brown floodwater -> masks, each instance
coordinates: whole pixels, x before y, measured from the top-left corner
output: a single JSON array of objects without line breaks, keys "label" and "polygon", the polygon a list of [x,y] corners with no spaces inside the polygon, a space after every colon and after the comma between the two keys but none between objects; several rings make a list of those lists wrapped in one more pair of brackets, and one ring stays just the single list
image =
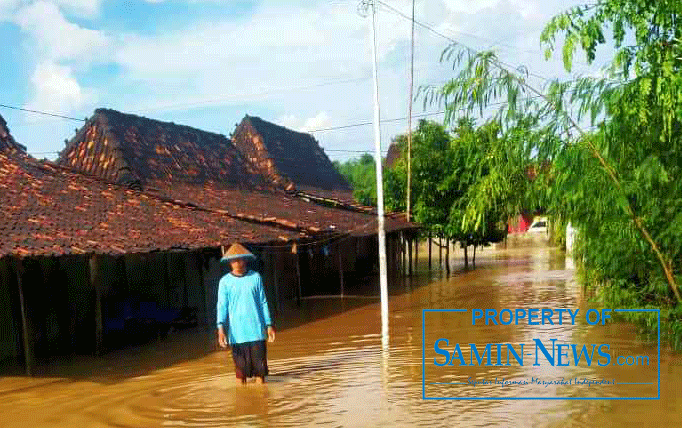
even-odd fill
[{"label": "brown floodwater", "polygon": [[[582,315],[590,306],[574,278],[574,272],[562,253],[535,242],[522,242],[503,248],[479,250],[476,269],[466,272],[456,270],[449,278],[425,272],[425,261],[417,278],[393,287],[390,298],[390,335],[387,347],[382,345],[379,307],[375,282],[353,291],[356,297],[303,300],[301,308],[290,308],[279,316],[281,326],[276,341],[267,348],[271,375],[267,384],[236,386],[230,352],[217,349],[212,331],[181,332],[149,345],[112,352],[100,358],[76,358],[51,361],[33,378],[12,375],[0,378],[0,427],[140,427],[313,426],[612,427],[652,426],[679,427],[682,421],[682,356],[661,346],[660,400],[512,400],[517,397],[640,397],[657,395],[658,351],[656,340],[639,337],[634,326],[621,322],[589,326]],[[449,338],[450,350],[460,342],[465,360],[470,361],[469,343],[524,343],[529,353],[536,338],[551,347],[550,339],[573,344],[610,344],[612,354],[622,356],[649,356],[649,365],[601,367],[597,365],[533,366],[534,354],[523,359],[526,364],[435,367],[433,358],[444,359],[432,349],[436,338]],[[471,313],[473,309],[560,308],[580,309],[574,326],[565,317],[563,325],[472,325]],[[468,380],[563,379],[613,380],[616,385],[457,385]],[[423,400],[423,391],[427,396],[498,398],[493,400]],[[467,309],[466,313],[422,313],[422,309]],[[426,364],[422,365],[422,316],[425,320]]]}]

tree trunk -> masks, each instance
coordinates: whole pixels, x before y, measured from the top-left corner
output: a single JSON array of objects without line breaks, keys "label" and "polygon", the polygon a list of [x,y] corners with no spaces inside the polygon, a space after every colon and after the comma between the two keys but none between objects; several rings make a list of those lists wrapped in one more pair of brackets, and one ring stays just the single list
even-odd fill
[{"label": "tree trunk", "polygon": [[476,267],[476,245],[474,245],[473,252],[473,257],[472,262],[474,270]]},{"label": "tree trunk", "polygon": [[442,251],[442,236],[440,236],[438,237],[439,241],[438,247],[439,257],[439,265],[441,269],[443,268]]},{"label": "tree trunk", "polygon": [[450,239],[448,236],[446,239],[446,243],[445,260],[446,273],[449,277],[450,271]]},{"label": "tree trunk", "polygon": [[463,249],[464,247],[464,265],[465,269],[468,269],[468,247],[467,243],[465,243]]},{"label": "tree trunk", "polygon": [[429,232],[428,237],[428,267],[429,273],[432,269],[432,237],[431,232]]}]

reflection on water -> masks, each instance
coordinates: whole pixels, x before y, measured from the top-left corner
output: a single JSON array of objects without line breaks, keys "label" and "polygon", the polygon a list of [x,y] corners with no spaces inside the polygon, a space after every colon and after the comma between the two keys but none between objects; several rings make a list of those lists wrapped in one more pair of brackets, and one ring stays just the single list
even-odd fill
[{"label": "reflection on water", "polygon": [[[588,307],[562,255],[544,246],[510,246],[499,250],[486,249],[477,255],[478,269],[428,281],[425,274],[409,286],[394,287],[390,303],[390,340],[387,347],[382,347],[379,304],[373,299],[334,299],[304,300],[302,309],[291,309],[287,315],[288,328],[281,329],[274,344],[269,345],[270,383],[236,387],[230,353],[216,349],[212,332],[182,334],[150,346],[125,350],[97,359],[65,362],[49,367],[39,378],[0,377],[0,424],[4,427],[42,426],[93,427],[123,427],[314,426],[516,426],[533,427],[598,426],[619,427],[642,426],[677,427],[682,419],[682,358],[663,348],[661,362],[661,400],[645,401],[489,400],[438,401],[422,400],[422,308],[505,308],[579,308],[582,314]],[[469,316],[454,319],[452,314],[430,314],[426,322],[427,337],[452,337],[467,343],[531,343],[534,338],[572,343],[610,343],[619,355],[648,355],[652,366],[628,370],[618,367],[562,367],[561,377],[617,378],[620,382],[647,383],[656,377],[656,346],[638,339],[634,327],[624,324],[589,326],[579,316],[577,325],[533,326],[472,326]],[[447,371],[436,371],[427,366],[427,377],[448,382],[466,380],[468,376],[517,378],[557,376],[559,368],[533,367],[449,367]],[[429,395],[519,396],[521,390],[512,387],[431,385]],[[580,392],[561,386],[524,388],[524,395],[575,397]],[[604,388],[595,395],[630,396],[648,393],[649,386],[623,385],[617,390]]]}]

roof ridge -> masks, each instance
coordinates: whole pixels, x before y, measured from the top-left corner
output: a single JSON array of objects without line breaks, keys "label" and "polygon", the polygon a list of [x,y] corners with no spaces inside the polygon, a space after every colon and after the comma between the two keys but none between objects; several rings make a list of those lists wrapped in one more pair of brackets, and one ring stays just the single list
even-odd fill
[{"label": "roof ridge", "polygon": [[105,116],[108,120],[108,115],[112,114],[116,115],[120,115],[127,118],[133,118],[138,120],[145,121],[157,122],[161,124],[182,128],[196,132],[204,134],[209,134],[217,137],[221,137],[229,141],[229,138],[224,134],[205,130],[187,125],[151,118],[144,116],[128,113],[113,109],[107,108],[97,108],[94,113],[99,113]]},{"label": "roof ridge", "polygon": [[16,151],[26,153],[26,146],[18,143],[13,137],[8,126],[4,118],[0,114],[0,150],[5,150]]}]

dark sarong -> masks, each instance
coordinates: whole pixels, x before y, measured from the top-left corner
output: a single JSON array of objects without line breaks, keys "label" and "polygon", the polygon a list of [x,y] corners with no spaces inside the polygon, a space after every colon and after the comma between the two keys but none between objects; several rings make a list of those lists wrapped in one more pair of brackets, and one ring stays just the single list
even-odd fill
[{"label": "dark sarong", "polygon": [[266,349],[266,341],[255,341],[236,344],[231,345],[233,359],[235,364],[236,377],[242,379],[252,377],[263,377],[268,375],[268,371]]}]

